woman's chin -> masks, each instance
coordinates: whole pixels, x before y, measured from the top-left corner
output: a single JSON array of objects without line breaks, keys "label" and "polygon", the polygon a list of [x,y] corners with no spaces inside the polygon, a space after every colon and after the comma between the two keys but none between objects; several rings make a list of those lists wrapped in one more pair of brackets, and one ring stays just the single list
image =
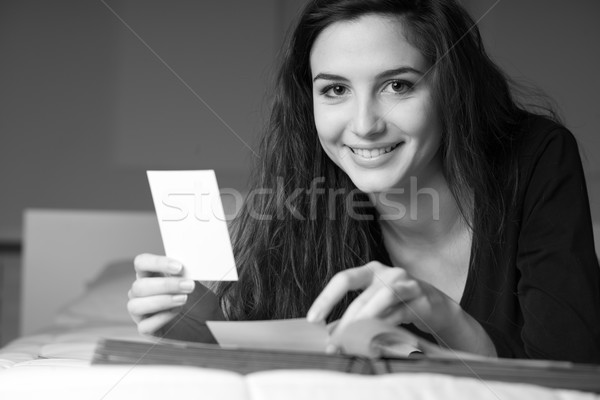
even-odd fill
[{"label": "woman's chin", "polygon": [[394,188],[387,182],[379,182],[376,180],[369,180],[363,179],[365,180],[353,180],[353,182],[358,189],[363,192],[369,194],[374,194],[388,192]]},{"label": "woman's chin", "polygon": [[388,166],[385,168],[370,169],[357,167],[356,165],[349,165],[344,168],[345,171],[357,188],[364,193],[373,194],[394,191],[398,190],[395,188],[402,187],[401,183],[404,179],[405,175],[403,168],[393,165]]}]

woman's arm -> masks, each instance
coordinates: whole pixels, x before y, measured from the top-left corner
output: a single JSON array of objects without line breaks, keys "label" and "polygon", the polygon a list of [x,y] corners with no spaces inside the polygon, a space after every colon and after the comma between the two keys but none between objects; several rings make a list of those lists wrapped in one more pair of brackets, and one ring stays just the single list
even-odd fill
[{"label": "woman's arm", "polygon": [[477,354],[490,357],[497,357],[497,352],[495,346],[487,332],[476,320],[463,310],[458,304],[454,303],[459,309],[455,316],[454,323],[450,324],[446,330],[440,331],[435,335],[439,339],[438,344],[451,349]]},{"label": "woman's arm", "polygon": [[554,125],[552,130],[538,128],[538,144],[524,149],[530,153],[522,155],[521,159],[524,190],[521,228],[519,236],[516,262],[520,275],[516,294],[518,298],[523,320],[521,335],[526,357],[600,363],[600,271],[595,253],[589,205],[584,174],[576,141],[566,129]]}]

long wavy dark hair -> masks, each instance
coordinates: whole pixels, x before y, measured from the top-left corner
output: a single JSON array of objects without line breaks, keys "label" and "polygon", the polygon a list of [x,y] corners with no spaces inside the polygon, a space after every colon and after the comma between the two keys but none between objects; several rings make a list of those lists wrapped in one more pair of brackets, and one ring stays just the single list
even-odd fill
[{"label": "long wavy dark hair", "polygon": [[[314,123],[312,104],[312,84],[309,56],[314,41],[324,29],[335,22],[355,20],[368,13],[400,17],[407,31],[407,40],[423,54],[431,67],[429,73],[442,125],[441,152],[445,177],[463,215],[473,230],[473,251],[483,251],[499,241],[505,224],[505,211],[512,200],[510,187],[514,187],[516,171],[513,147],[516,140],[515,128],[527,113],[513,99],[507,79],[486,54],[477,26],[464,9],[453,0],[314,0],[307,4],[284,50],[282,63],[277,78],[269,126],[263,138],[249,196],[233,225],[233,245],[240,280],[219,285],[216,290],[227,318],[235,320],[304,317],[311,304],[333,275],[342,270],[376,260],[389,264],[389,258],[382,244],[381,232],[375,211],[369,204],[366,194],[359,192],[345,173],[332,162],[321,148]],[[339,318],[356,293],[350,293],[332,312],[330,319]],[[350,200],[366,204],[356,216]]]}]

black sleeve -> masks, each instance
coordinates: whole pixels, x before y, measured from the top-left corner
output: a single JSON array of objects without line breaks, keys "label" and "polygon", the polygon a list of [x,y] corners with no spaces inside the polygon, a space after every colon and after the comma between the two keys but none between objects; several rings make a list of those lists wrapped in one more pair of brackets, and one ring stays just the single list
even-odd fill
[{"label": "black sleeve", "polygon": [[195,282],[195,287],[193,292],[188,295],[188,301],[181,307],[177,316],[154,334],[155,336],[163,338],[206,343],[216,343],[215,339],[206,325],[205,321],[216,321],[225,319],[222,312],[217,296],[199,282]]},{"label": "black sleeve", "polygon": [[532,358],[569,360],[579,362],[600,363],[600,270],[595,252],[588,197],[576,140],[565,128],[557,127],[546,136],[540,149],[532,156],[524,198],[521,231],[519,236],[516,262],[520,275],[517,288],[523,320],[521,335],[526,356]]},{"label": "black sleeve", "polygon": [[498,357],[501,358],[527,358],[527,355],[523,351],[519,340],[517,340],[499,329],[492,323],[478,318],[475,318],[484,329],[493,343]]}]

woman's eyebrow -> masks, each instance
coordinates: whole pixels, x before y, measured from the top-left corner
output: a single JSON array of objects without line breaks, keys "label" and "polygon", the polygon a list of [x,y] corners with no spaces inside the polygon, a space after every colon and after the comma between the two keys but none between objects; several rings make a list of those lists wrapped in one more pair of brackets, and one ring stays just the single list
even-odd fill
[{"label": "woman's eyebrow", "polygon": [[[420,71],[410,66],[402,66],[400,67],[384,71],[376,75],[377,80],[399,75],[405,73],[414,73],[421,76],[424,74]],[[337,81],[346,82],[349,80],[342,76],[333,74],[325,73],[319,73],[314,77],[313,82],[319,79]]]},{"label": "woman's eyebrow", "polygon": [[319,79],[337,81],[341,81],[346,82],[349,80],[339,75],[332,74],[326,73],[319,73],[314,77],[313,82],[314,82]]},{"label": "woman's eyebrow", "polygon": [[401,66],[401,67],[384,71],[380,73],[376,76],[378,78],[376,79],[381,79],[390,77],[406,73],[413,73],[422,76],[423,74],[424,73],[412,67],[408,66]]}]

